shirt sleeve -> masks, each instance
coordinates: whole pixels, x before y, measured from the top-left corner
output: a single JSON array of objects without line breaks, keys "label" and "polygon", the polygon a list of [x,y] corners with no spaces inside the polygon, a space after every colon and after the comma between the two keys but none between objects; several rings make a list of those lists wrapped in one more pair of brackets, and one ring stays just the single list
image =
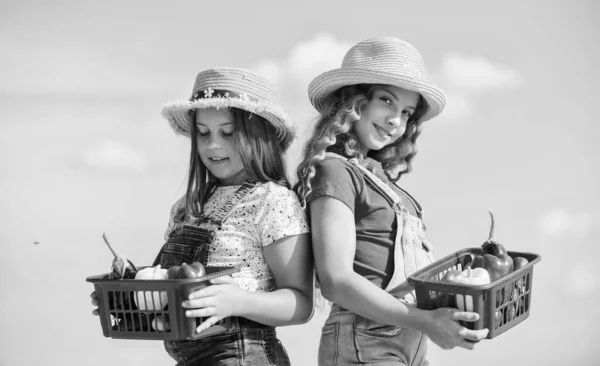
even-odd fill
[{"label": "shirt sleeve", "polygon": [[328,196],[340,200],[350,208],[354,213],[357,203],[357,199],[360,195],[364,187],[361,180],[354,169],[349,163],[343,160],[335,158],[329,158],[322,161],[315,165],[315,176],[311,182],[312,191],[307,198],[307,203],[321,196]]},{"label": "shirt sleeve", "polygon": [[257,217],[257,227],[262,245],[266,246],[283,238],[310,232],[306,214],[300,203],[298,198],[294,192],[284,187],[272,184],[264,200],[264,204]]}]

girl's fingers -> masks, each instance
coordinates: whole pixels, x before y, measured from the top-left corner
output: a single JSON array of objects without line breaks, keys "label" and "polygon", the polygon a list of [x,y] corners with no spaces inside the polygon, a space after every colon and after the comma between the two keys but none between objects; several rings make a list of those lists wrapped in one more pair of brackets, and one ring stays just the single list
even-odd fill
[{"label": "girl's fingers", "polygon": [[188,300],[198,299],[206,297],[214,296],[219,290],[219,286],[208,286],[201,289],[191,293],[188,298],[190,299]]},{"label": "girl's fingers", "polygon": [[185,313],[186,317],[207,317],[212,316],[216,314],[216,311],[214,307],[209,307],[200,309],[187,310]]},{"label": "girl's fingers", "polygon": [[215,306],[212,298],[201,298],[199,299],[190,300],[182,302],[182,306],[185,308],[197,309],[202,308],[206,308],[211,306]]},{"label": "girl's fingers", "polygon": [[215,316],[211,316],[211,317],[205,320],[201,325],[197,327],[196,332],[199,333],[211,327],[217,323],[220,319],[219,318]]},{"label": "girl's fingers", "polygon": [[214,278],[210,280],[210,283],[214,285],[223,284],[235,284],[235,282],[231,276],[222,276],[220,277]]},{"label": "girl's fingers", "polygon": [[98,316],[99,315],[98,310],[99,309],[94,309],[92,312],[93,315]]},{"label": "girl's fingers", "polygon": [[467,341],[465,340],[459,344],[459,347],[464,348],[469,350],[473,350],[475,346],[475,343],[473,342]]},{"label": "girl's fingers", "polygon": [[464,328],[462,329],[460,333],[467,341],[475,342],[475,343],[480,341],[481,340],[486,338],[489,332],[489,330],[488,329],[476,330],[471,330]]},{"label": "girl's fingers", "polygon": [[98,299],[96,298],[92,298],[91,300],[91,304],[94,306],[98,306]]},{"label": "girl's fingers", "polygon": [[466,312],[456,311],[452,314],[451,318],[454,320],[459,321],[473,322],[479,320],[479,315],[478,313],[470,312]]}]

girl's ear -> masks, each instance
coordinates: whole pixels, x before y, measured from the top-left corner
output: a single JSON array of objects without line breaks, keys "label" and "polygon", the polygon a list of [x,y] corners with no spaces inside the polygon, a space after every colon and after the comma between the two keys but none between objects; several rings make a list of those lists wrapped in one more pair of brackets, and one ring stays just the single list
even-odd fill
[{"label": "girl's ear", "polygon": [[356,105],[356,113],[360,119],[361,115],[362,110],[368,101],[369,100],[363,99],[361,99]]}]

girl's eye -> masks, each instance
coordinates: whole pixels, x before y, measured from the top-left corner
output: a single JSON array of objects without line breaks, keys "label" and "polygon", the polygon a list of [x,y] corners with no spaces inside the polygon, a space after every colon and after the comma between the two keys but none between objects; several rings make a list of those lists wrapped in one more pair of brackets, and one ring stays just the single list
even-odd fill
[{"label": "girl's eye", "polygon": [[385,103],[389,105],[393,104],[392,103],[390,99],[386,97],[382,96],[384,97],[380,97],[380,101],[381,100]]},{"label": "girl's eye", "polygon": [[412,112],[407,110],[403,111],[403,114],[407,117],[405,118],[410,119],[411,115],[412,117]]},{"label": "girl's eye", "polygon": [[208,131],[203,131],[199,130],[198,133],[199,136],[203,137],[207,137],[210,133],[210,131],[206,130]]},{"label": "girl's eye", "polygon": [[233,135],[233,130],[231,131],[223,131],[221,132],[224,137],[232,137]]}]

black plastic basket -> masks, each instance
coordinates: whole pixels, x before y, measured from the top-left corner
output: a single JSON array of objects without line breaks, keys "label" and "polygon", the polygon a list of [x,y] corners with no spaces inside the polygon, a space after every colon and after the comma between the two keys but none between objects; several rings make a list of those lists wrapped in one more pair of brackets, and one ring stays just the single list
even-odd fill
[{"label": "black plastic basket", "polygon": [[138,279],[125,279],[119,280],[109,279],[109,273],[89,277],[85,280],[94,284],[95,292],[99,302],[98,309],[99,316],[104,336],[117,339],[176,340],[193,340],[225,331],[228,327],[229,323],[227,318],[199,334],[195,330],[205,319],[185,316],[185,309],[180,305],[193,292],[209,285],[208,281],[213,278],[230,275],[241,270],[236,267],[206,267],[206,272],[204,276],[193,279],[154,280]]},{"label": "black plastic basket", "polygon": [[487,285],[467,285],[440,281],[448,270],[464,270],[466,265],[471,262],[474,255],[481,255],[481,248],[467,248],[456,252],[439,260],[409,276],[408,282],[415,287],[418,308],[426,310],[432,310],[442,307],[451,307],[479,313],[479,320],[475,322],[460,322],[464,326],[472,330],[489,329],[487,338],[491,339],[503,333],[528,318],[531,304],[533,272],[533,266],[542,259],[538,254],[507,251],[512,258],[523,257],[529,261],[526,265]]}]

